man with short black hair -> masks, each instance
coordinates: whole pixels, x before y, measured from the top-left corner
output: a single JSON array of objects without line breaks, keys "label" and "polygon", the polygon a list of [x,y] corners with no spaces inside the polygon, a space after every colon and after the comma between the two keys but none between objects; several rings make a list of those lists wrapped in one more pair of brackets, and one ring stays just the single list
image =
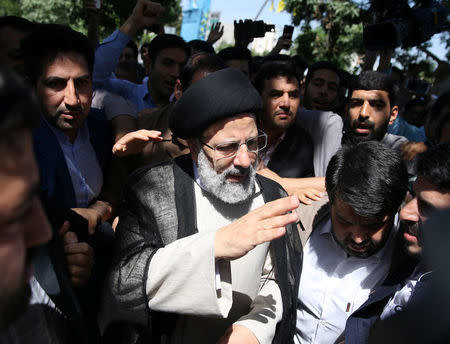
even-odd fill
[{"label": "man with short black hair", "polygon": [[239,47],[231,47],[223,49],[218,53],[219,57],[220,57],[224,60],[228,67],[232,67],[237,69],[244,73],[248,78],[251,78],[251,67],[252,57],[250,51],[245,47]]},{"label": "man with short black hair", "polygon": [[314,176],[313,155],[313,143],[311,137],[299,124],[296,120],[296,116],[300,103],[300,90],[299,81],[295,70],[291,65],[273,62],[263,65],[255,77],[254,85],[260,94],[263,102],[263,109],[258,116],[258,125],[268,136],[267,146],[261,153],[261,159],[267,167],[282,177],[301,178]]},{"label": "man with short black hair", "polygon": [[155,24],[164,9],[160,4],[146,0],[139,0],[130,16],[121,27],[108,37],[97,47],[93,78],[95,88],[103,88],[111,92],[116,93],[133,103],[138,113],[144,109],[153,108],[167,105],[180,72],[190,54],[191,48],[181,37],[169,34],[158,35],[151,41],[148,47],[148,58],[150,63],[148,79],[144,79],[144,84],[135,84],[127,81],[114,78],[112,74],[119,59],[120,54],[131,38],[137,34],[144,28]]},{"label": "man with short black hair", "polygon": [[[422,250],[423,246],[423,232],[424,224],[432,213],[441,210],[450,209],[450,144],[442,144],[433,147],[418,156],[417,163],[418,176],[414,184],[414,198],[407,203],[400,211],[400,233],[404,237],[400,238],[406,257],[398,251],[397,255],[405,259],[394,258],[392,271],[383,283],[358,310],[353,313],[347,322],[345,332],[345,343],[352,344],[361,344],[368,343],[370,331],[378,319],[385,320],[401,312],[408,305],[419,303],[431,284],[432,273],[427,263],[423,258]],[[430,239],[434,233],[427,233]]]},{"label": "man with short black hair", "polygon": [[27,19],[15,16],[7,16],[3,17],[0,17],[0,62],[12,68],[21,75],[23,76],[24,73],[23,68],[23,59],[20,44],[23,38],[34,28],[35,24],[27,20]]},{"label": "man with short black hair", "polygon": [[334,111],[336,104],[337,106],[338,91],[340,80],[339,71],[337,67],[331,63],[326,61],[320,61],[309,66],[305,81],[303,92],[303,106],[309,110]]},{"label": "man with short black hair", "polygon": [[298,296],[297,326],[296,343],[337,343],[342,336],[347,318],[366,301],[370,294],[384,279],[388,272],[395,243],[396,232],[395,217],[399,207],[405,196],[408,182],[406,167],[399,154],[378,142],[365,142],[350,146],[343,146],[330,161],[326,175],[326,187],[329,198],[329,204],[323,199],[310,206],[300,206],[297,210],[300,215],[300,235],[304,248],[303,264]]}]

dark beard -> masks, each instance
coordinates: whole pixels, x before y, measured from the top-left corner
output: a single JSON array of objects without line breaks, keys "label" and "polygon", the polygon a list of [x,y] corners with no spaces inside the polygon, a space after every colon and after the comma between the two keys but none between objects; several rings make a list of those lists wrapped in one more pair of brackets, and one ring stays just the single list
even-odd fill
[{"label": "dark beard", "polygon": [[[373,141],[382,141],[382,140],[387,132],[387,129],[389,124],[389,120],[385,121],[379,128],[375,128],[375,124],[369,120],[362,122],[358,119],[356,119],[349,125],[345,134],[343,138],[343,143],[348,144],[356,144],[360,142]],[[363,124],[372,130],[368,135],[362,135],[356,132],[357,127],[361,124]]]}]

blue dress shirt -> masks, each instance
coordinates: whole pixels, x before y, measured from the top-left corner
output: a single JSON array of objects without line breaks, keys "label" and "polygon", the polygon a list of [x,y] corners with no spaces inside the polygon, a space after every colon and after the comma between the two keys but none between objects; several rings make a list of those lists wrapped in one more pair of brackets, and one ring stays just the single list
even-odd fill
[{"label": "blue dress shirt", "polygon": [[148,83],[144,82],[140,84],[133,83],[129,81],[115,78],[113,74],[121,53],[131,38],[120,30],[116,30],[100,44],[98,46],[95,53],[95,60],[93,74],[93,87],[105,89],[111,92],[119,95],[130,101],[134,105],[138,112],[150,108],[155,108],[156,106],[148,90]]}]

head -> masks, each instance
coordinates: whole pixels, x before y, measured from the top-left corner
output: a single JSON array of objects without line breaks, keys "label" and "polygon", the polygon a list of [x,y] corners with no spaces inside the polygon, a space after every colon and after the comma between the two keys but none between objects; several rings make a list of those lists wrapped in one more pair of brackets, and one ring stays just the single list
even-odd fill
[{"label": "head", "polygon": [[141,58],[142,59],[146,74],[148,74],[150,66],[149,51],[149,43],[147,42],[141,46],[140,52]]},{"label": "head", "polygon": [[292,60],[295,66],[297,74],[297,78],[298,77],[301,84],[304,82],[305,75],[304,77],[305,72],[308,68],[308,64],[306,60],[300,55],[296,55],[292,57]]},{"label": "head", "polygon": [[215,54],[215,51],[213,46],[209,43],[203,40],[197,39],[188,42],[188,45],[191,47],[192,55],[194,55],[198,53],[203,52],[214,54]]},{"label": "head", "polygon": [[133,60],[127,60],[118,63],[115,70],[115,76],[119,79],[127,80],[131,82],[140,84],[144,76],[144,70],[141,65],[137,62]]},{"label": "head", "polygon": [[176,80],[180,77],[180,73],[190,55],[191,50],[189,46],[181,37],[170,34],[164,34],[156,36],[150,43],[148,50],[148,56],[150,64],[149,75],[149,89],[152,97],[163,100],[168,103],[170,95],[172,94]]},{"label": "head", "polygon": [[37,27],[23,42],[24,61],[26,75],[36,92],[44,116],[49,123],[66,134],[72,142],[75,138],[78,130],[83,124],[90,110],[92,98],[92,72],[94,60],[94,52],[86,36],[65,26],[53,24],[45,24]]},{"label": "head", "polygon": [[417,160],[417,166],[418,176],[413,186],[414,198],[404,206],[400,212],[401,227],[403,231],[407,252],[419,259],[422,251],[422,235],[421,231],[430,214],[437,210],[450,209],[450,144],[444,143],[430,148],[419,156]]},{"label": "head", "polygon": [[201,184],[204,190],[217,199],[227,204],[237,204],[245,201],[253,195],[255,184],[255,165],[258,150],[265,144],[265,136],[259,136],[254,113],[261,108],[261,101],[257,92],[246,77],[238,70],[227,68],[213,73],[194,83],[186,90],[174,106],[170,115],[169,124],[172,131],[176,136],[187,140],[191,156],[197,167]]},{"label": "head", "polygon": [[239,47],[230,47],[222,50],[217,54],[223,59],[228,67],[236,68],[245,74],[249,78],[251,77],[250,72],[252,57],[250,52],[247,48]]},{"label": "head", "polygon": [[402,117],[409,123],[417,127],[423,126],[426,118],[426,102],[424,98],[416,98],[409,101],[405,106],[404,113],[402,113]]},{"label": "head", "polygon": [[262,66],[255,78],[254,84],[261,96],[263,103],[263,108],[258,119],[261,129],[271,137],[277,137],[284,133],[295,121],[296,114],[300,104],[300,89],[299,82],[296,71],[291,64],[273,63],[267,63]]},{"label": "head", "polygon": [[23,18],[14,16],[7,16],[3,17],[0,17],[0,63],[10,67],[23,76],[23,59],[22,52],[20,47],[22,39],[34,28],[35,24]]},{"label": "head", "polygon": [[0,119],[0,152],[2,156],[2,162],[0,166],[0,186],[2,191],[0,197],[0,273],[2,277],[0,284],[0,328],[4,328],[24,311],[28,305],[30,294],[29,279],[32,273],[30,264],[34,247],[44,243],[50,239],[51,235],[50,226],[44,214],[38,193],[39,173],[34,157],[31,134],[31,129],[36,121],[39,109],[30,92],[9,69],[0,66],[0,100],[2,115]]},{"label": "head", "polygon": [[398,106],[394,105],[394,93],[392,81],[387,75],[372,71],[364,71],[354,81],[350,88],[347,115],[348,135],[351,141],[358,142],[374,140],[381,141],[386,133],[389,124],[394,122],[398,114]]},{"label": "head", "polygon": [[350,255],[362,258],[366,258],[376,253],[384,246],[392,227],[395,215],[406,194],[408,180],[406,167],[400,155],[395,151],[378,142],[372,141],[349,146],[343,146],[331,159],[326,172],[326,189],[330,199],[331,209],[332,232],[337,243]]},{"label": "head", "polygon": [[332,111],[336,105],[338,94],[338,90],[340,82],[340,78],[338,68],[334,65],[325,61],[320,61],[309,66],[305,81],[304,92],[304,107],[310,110],[315,110]]},{"label": "head", "polygon": [[199,52],[189,58],[180,75],[179,83],[177,83],[174,94],[177,99],[179,99],[184,91],[193,83],[214,72],[222,69],[227,68],[223,60],[215,54],[204,52]]},{"label": "head", "polygon": [[128,61],[133,61],[137,62],[138,54],[138,48],[136,44],[133,40],[130,40],[122,52],[119,58],[119,62]]}]

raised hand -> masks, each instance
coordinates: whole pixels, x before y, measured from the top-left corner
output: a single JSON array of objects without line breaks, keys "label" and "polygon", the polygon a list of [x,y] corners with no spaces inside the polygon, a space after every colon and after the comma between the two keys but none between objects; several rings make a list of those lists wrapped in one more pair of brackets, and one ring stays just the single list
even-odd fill
[{"label": "raised hand", "polygon": [[250,212],[238,220],[229,225],[218,230],[215,237],[214,250],[216,259],[226,259],[231,260],[239,258],[243,256],[258,245],[282,237],[286,231],[285,226],[294,223],[298,220],[298,216],[296,212],[289,212],[295,210],[299,205],[299,201],[297,196],[292,196],[279,199],[268,203]]},{"label": "raised hand", "polygon": [[210,43],[211,45],[218,41],[223,35],[224,31],[224,26],[220,23],[222,22],[217,22],[212,25],[212,26],[206,42]]}]

